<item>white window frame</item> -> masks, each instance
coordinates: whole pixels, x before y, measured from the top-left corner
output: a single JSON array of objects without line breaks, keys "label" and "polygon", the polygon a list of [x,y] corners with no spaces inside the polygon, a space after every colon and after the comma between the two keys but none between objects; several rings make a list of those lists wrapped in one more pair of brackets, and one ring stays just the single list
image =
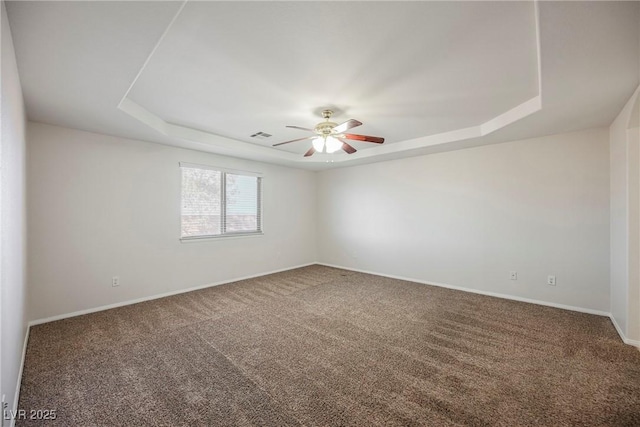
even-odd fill
[{"label": "white window frame", "polygon": [[[260,173],[219,167],[185,162],[179,162],[180,178],[180,200],[182,200],[183,183],[182,182],[182,168],[193,168],[211,170],[222,173],[220,183],[221,189],[220,193],[221,205],[221,223],[222,233],[215,235],[182,236],[182,202],[180,202],[180,228],[179,233],[181,243],[201,241],[260,236],[264,235],[264,222],[263,199],[262,193],[264,176]],[[257,177],[257,205],[258,209],[257,224],[258,231],[226,232],[226,174]]]}]

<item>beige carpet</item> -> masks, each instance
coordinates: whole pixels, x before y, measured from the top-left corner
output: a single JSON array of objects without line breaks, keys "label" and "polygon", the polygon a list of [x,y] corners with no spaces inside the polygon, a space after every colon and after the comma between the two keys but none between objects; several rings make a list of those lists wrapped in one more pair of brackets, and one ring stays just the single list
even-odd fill
[{"label": "beige carpet", "polygon": [[56,409],[58,419],[49,422],[21,421],[17,425],[104,426],[226,426],[239,425],[286,426],[388,425],[473,426],[585,425],[640,426],[640,352],[621,342],[608,318],[577,313],[324,267],[314,266],[46,324],[31,329],[20,401],[22,410]]}]

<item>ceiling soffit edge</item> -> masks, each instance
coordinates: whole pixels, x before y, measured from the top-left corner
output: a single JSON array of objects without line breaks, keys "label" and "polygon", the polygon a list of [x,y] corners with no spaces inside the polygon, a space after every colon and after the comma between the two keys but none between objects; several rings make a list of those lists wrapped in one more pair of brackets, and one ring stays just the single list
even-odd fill
[{"label": "ceiling soffit edge", "polygon": [[511,124],[535,113],[542,109],[541,59],[539,9],[538,0],[534,0],[534,14],[538,92],[536,96],[482,123],[469,127],[374,147],[359,151],[348,156],[337,156],[319,153],[312,157],[303,157],[297,154],[244,142],[205,131],[169,122],[130,99],[129,94],[152,57],[183,10],[188,0],[185,0],[155,45],[120,101],[117,108],[160,133],[169,137],[204,144],[210,152],[225,154],[233,152],[234,156],[252,159],[258,157],[265,162],[271,160],[277,163],[319,164],[329,162],[347,164],[351,161],[367,158],[372,158],[400,152],[456,142],[488,135]]}]

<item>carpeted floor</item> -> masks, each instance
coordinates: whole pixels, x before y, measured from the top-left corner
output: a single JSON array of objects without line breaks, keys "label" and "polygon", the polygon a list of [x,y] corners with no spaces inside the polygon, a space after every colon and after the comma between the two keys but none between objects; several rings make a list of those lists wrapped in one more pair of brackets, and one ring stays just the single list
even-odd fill
[{"label": "carpeted floor", "polygon": [[56,409],[56,421],[19,421],[16,425],[105,426],[230,426],[237,425],[288,426],[384,425],[475,426],[585,425],[640,426],[640,352],[622,343],[608,318],[516,302],[319,266],[313,266],[32,327],[29,339],[19,407],[26,411]]}]

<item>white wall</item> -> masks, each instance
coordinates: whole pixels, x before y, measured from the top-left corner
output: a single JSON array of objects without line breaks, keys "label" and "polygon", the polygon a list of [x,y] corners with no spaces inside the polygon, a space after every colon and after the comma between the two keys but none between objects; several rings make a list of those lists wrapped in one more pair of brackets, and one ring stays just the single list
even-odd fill
[{"label": "white wall", "polygon": [[22,93],[17,68],[13,44],[4,2],[1,4],[1,99],[0,177],[0,302],[1,316],[0,361],[1,393],[6,396],[9,410],[16,407],[16,391],[19,380],[22,353],[26,330],[26,280],[25,276],[26,256],[25,159],[25,119]]},{"label": "white wall", "polygon": [[[315,174],[311,172],[225,157],[194,151],[41,124],[28,123],[28,198],[30,319],[38,319],[222,281],[288,268],[315,261]],[[180,161],[203,164],[263,173],[264,236],[214,240],[192,243],[180,243]],[[120,287],[111,287],[111,277],[120,276]]]},{"label": "white wall", "polygon": [[640,346],[640,141],[640,86],[627,103],[610,127],[611,218],[611,313],[621,333],[629,340]]},{"label": "white wall", "polygon": [[[531,299],[609,313],[609,165],[608,134],[606,128],[578,132],[393,161],[326,171],[318,175],[318,255],[321,262],[356,269]],[[547,286],[547,275],[557,275],[557,286]],[[518,281],[510,281],[509,271],[518,271]]]}]

